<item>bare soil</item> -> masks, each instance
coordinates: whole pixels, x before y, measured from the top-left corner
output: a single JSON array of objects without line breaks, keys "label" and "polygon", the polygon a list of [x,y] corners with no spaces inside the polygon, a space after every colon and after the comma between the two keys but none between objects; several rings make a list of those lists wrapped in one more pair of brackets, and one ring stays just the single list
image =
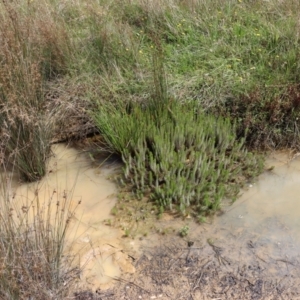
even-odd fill
[{"label": "bare soil", "polygon": [[136,269],[136,273],[116,279],[116,286],[112,289],[104,291],[99,290],[95,293],[89,292],[82,292],[77,294],[76,300],[95,299],[184,299],[190,300],[203,299],[249,299],[253,300],[264,299],[300,299],[300,271],[298,258],[288,259],[276,259],[262,254],[266,250],[262,244],[256,244],[250,241],[238,249],[234,249],[229,245],[220,246],[208,242],[204,245],[197,241],[185,241],[179,238],[165,239],[159,247],[150,248],[133,262]]}]

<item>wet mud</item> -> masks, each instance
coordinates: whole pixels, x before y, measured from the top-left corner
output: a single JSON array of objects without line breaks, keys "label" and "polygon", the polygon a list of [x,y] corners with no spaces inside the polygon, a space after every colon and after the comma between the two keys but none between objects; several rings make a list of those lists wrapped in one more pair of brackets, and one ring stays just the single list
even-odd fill
[{"label": "wet mud", "polygon": [[130,260],[124,251],[125,244],[122,238],[122,232],[118,229],[104,225],[104,220],[111,218],[110,212],[116,202],[116,196],[117,190],[116,186],[110,178],[120,169],[120,164],[114,160],[106,157],[98,157],[97,164],[88,154],[62,144],[58,144],[51,149],[53,153],[49,162],[47,174],[40,182],[27,184],[18,182],[16,176],[13,177],[11,186],[15,207],[20,209],[24,206],[37,205],[30,201],[38,198],[40,207],[47,207],[51,198],[53,202],[53,210],[55,211],[56,202],[60,201],[66,196],[71,198],[71,211],[77,206],[66,239],[66,251],[69,255],[74,256],[74,266],[78,266],[83,269],[80,279],[80,286],[94,290],[98,288],[108,288],[112,286],[114,278],[126,273],[135,271]]},{"label": "wet mud", "polygon": [[159,237],[155,235],[141,238],[139,242],[142,254],[134,264],[137,272],[133,275],[123,277],[124,282],[119,282],[119,286],[112,291],[114,295],[107,295],[105,299],[300,299],[300,158],[296,155],[291,155],[277,152],[270,155],[266,162],[267,171],[259,177],[256,182],[248,183],[238,200],[232,205],[223,207],[224,214],[217,216],[201,225],[197,224],[192,220],[179,220],[166,215],[160,222],[160,226],[167,228],[172,227],[177,235],[184,226],[189,229],[187,236],[182,238],[169,235]]},{"label": "wet mud", "polygon": [[[155,222],[155,226],[161,230],[129,238],[124,238],[124,231],[107,225],[103,220],[114,219],[110,212],[117,200],[117,187],[110,179],[120,168],[120,163],[102,158],[90,159],[89,155],[63,145],[58,145],[53,149],[54,155],[50,161],[47,175],[40,183],[27,185],[15,183],[12,186],[16,201],[21,203],[30,198],[37,189],[44,199],[49,198],[54,189],[58,193],[70,192],[75,202],[81,202],[76,212],[72,228],[67,238],[70,252],[77,257],[77,262],[83,269],[80,280],[81,284],[81,292],[76,293],[75,299],[300,299],[300,259],[299,255],[300,243],[300,156],[277,152],[270,155],[267,161],[267,170],[254,182],[248,183],[235,203],[221,207],[224,214],[211,218],[200,224],[189,218],[183,220],[167,214]],[[183,237],[178,236],[184,227],[187,235]]]}]

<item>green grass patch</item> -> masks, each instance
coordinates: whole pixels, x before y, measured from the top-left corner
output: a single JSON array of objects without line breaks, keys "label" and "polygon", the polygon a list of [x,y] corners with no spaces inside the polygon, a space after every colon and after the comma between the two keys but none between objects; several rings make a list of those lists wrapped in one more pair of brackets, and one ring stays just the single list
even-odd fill
[{"label": "green grass patch", "polygon": [[196,101],[184,102],[177,101],[169,96],[165,72],[162,49],[158,47],[153,52],[153,91],[150,100],[141,104],[135,102],[103,103],[92,114],[101,134],[106,142],[108,150],[119,155],[125,164],[124,173],[124,179],[139,198],[148,197],[155,203],[160,213],[166,210],[179,212],[183,215],[191,214],[198,217],[218,210],[224,198],[235,199],[241,187],[245,181],[258,175],[262,170],[263,164],[261,159],[246,150],[244,146],[244,139],[237,140],[235,127],[228,118],[216,117],[203,109]]},{"label": "green grass patch", "polygon": [[132,187],[138,196],[149,196],[161,210],[174,210],[186,214],[192,209],[196,215],[205,214],[219,209],[221,201],[224,197],[234,198],[243,184],[246,180],[260,173],[263,161],[245,150],[243,141],[237,141],[234,128],[228,119],[217,118],[201,111],[194,103],[184,105],[174,101],[170,101],[163,108],[161,104],[156,108],[153,103],[146,107],[133,104],[129,113],[125,106],[103,106],[95,115],[95,120],[111,151],[120,154],[125,164],[124,173],[124,178]]},{"label": "green grass patch", "polygon": [[[87,7],[75,6],[69,8],[65,7],[65,11],[70,10],[69,17],[73,25],[69,33],[74,36],[75,45],[74,50],[74,69],[94,75],[100,85],[101,93],[95,92],[90,96],[93,100],[99,96],[108,101],[148,101],[153,94],[152,75],[153,62],[152,57],[153,49],[161,48],[168,81],[169,94],[182,101],[196,100],[204,109],[214,114],[228,117],[237,124],[238,137],[246,135],[246,143],[251,146],[297,146],[299,122],[299,108],[297,100],[299,76],[299,36],[298,23],[300,7],[297,0],[279,2],[275,0],[266,2],[230,1],[175,1],[175,0],[147,2],[139,0],[131,1],[93,2]],[[268,111],[270,105],[281,107],[283,118],[270,118]],[[253,104],[249,123],[249,109],[244,109],[246,97]],[[289,105],[281,105],[282,99],[288,99]],[[78,13],[83,10],[83,17],[79,18]]]}]

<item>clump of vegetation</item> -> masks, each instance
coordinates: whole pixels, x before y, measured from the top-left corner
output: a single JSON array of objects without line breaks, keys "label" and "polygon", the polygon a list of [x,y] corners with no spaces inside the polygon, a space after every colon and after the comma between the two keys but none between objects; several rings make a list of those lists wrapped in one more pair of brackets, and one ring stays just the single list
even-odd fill
[{"label": "clump of vegetation", "polygon": [[50,144],[52,129],[50,118],[45,109],[44,96],[45,81],[65,71],[68,40],[63,34],[62,28],[53,19],[51,8],[47,4],[43,7],[30,2],[26,4],[22,1],[16,1],[12,2],[2,1],[0,5],[0,100],[1,152],[5,154],[5,161],[13,164],[25,181],[34,181],[41,178],[46,173],[46,161],[50,152]]},{"label": "clump of vegetation", "polygon": [[243,141],[237,141],[234,128],[228,119],[217,118],[197,110],[194,104],[181,104],[173,100],[163,109],[155,112],[152,107],[143,108],[134,104],[130,113],[126,112],[126,107],[114,106],[103,108],[97,113],[95,119],[104,138],[112,151],[120,154],[125,164],[124,177],[138,194],[150,196],[162,209],[176,209],[184,214],[191,208],[200,214],[219,209],[221,199],[225,197],[235,197],[242,183],[248,178],[260,173],[262,165],[260,159],[245,150]]},{"label": "clump of vegetation", "polygon": [[6,131],[7,139],[7,143],[1,147],[3,147],[6,158],[5,164],[9,163],[13,163],[14,168],[18,171],[22,179],[22,180],[32,182],[41,179],[46,173],[46,164],[50,154],[51,126],[42,116],[38,117],[33,117],[24,114],[27,113],[21,110],[22,115],[15,115],[8,128],[3,129]]},{"label": "clump of vegetation", "polygon": [[65,253],[66,248],[65,239],[73,216],[77,207],[72,201],[72,195],[65,192],[61,195],[54,190],[51,197],[45,201],[39,198],[39,192],[37,187],[34,198],[21,201],[12,198],[9,187],[9,180],[1,176],[0,219],[0,258],[1,262],[0,283],[0,298],[5,300],[18,299],[65,299],[72,295],[80,270],[72,262],[72,257]]},{"label": "clump of vegetation", "polygon": [[186,237],[188,235],[189,231],[189,229],[190,229],[188,225],[186,225],[182,227],[179,231],[179,235],[182,237]]},{"label": "clump of vegetation", "polygon": [[[87,59],[78,60],[83,71],[99,74],[99,82],[101,89],[93,94],[93,99],[100,97],[105,100],[136,101],[150,101],[152,93],[151,77],[152,67],[152,49],[156,47],[153,36],[160,41],[164,54],[164,62],[168,76],[169,92],[173,97],[182,101],[196,100],[203,108],[213,114],[229,117],[236,125],[238,137],[246,137],[246,144],[254,147],[270,147],[299,146],[299,70],[299,28],[298,24],[300,7],[298,0],[284,1],[273,0],[268,2],[250,1],[176,1],[172,0],[147,2],[142,0],[126,1],[116,1],[110,2],[103,1],[100,6],[94,2],[86,10],[85,18],[81,18],[77,25],[81,30],[87,23],[92,25],[86,31],[85,43],[81,49]],[[81,6],[74,10],[79,14]]]},{"label": "clump of vegetation", "polygon": [[262,164],[261,160],[244,149],[244,140],[237,141],[234,126],[232,126],[229,119],[218,118],[204,112],[199,105],[194,102],[181,103],[169,98],[168,94],[161,49],[159,47],[153,54],[153,65],[154,91],[152,100],[142,105],[134,103],[127,105],[122,104],[115,106],[113,104],[102,107],[95,114],[95,120],[110,150],[120,155],[125,163],[124,176],[128,183],[131,184],[138,197],[149,196],[157,205],[162,213],[165,209],[178,211],[185,215],[190,208],[198,215],[206,214],[219,208],[221,201],[225,197],[235,198],[241,185],[244,180],[259,174],[262,169]]}]

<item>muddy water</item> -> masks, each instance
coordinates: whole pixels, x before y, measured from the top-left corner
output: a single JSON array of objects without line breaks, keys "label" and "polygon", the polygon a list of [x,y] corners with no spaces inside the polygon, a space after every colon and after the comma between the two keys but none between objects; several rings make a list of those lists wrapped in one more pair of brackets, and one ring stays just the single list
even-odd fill
[{"label": "muddy water", "polygon": [[103,220],[111,218],[110,212],[116,201],[116,186],[109,178],[120,168],[119,164],[111,159],[107,160],[101,158],[97,160],[97,165],[92,165],[92,160],[87,154],[81,153],[73,148],[69,148],[64,145],[57,145],[52,148],[53,154],[49,162],[47,174],[39,183],[25,184],[19,184],[14,180],[13,185],[14,200],[17,206],[28,205],[38,192],[40,206],[46,206],[51,198],[54,198],[54,210],[56,201],[62,201],[64,194],[72,198],[71,210],[80,202],[75,212],[75,217],[73,218],[67,238],[67,243],[70,248],[71,253],[76,255],[75,262],[81,265],[84,269],[82,276],[83,285],[87,285],[94,288],[97,287],[105,288],[110,286],[113,277],[117,277],[126,272],[135,272],[128,258],[123,252],[124,246],[123,239],[121,238],[122,232],[109,226],[104,226]]},{"label": "muddy water", "polygon": [[[201,226],[190,219],[181,220],[175,219],[166,214],[161,222],[161,226],[165,228],[174,228],[177,234],[186,224],[189,228],[189,234],[182,240],[193,241],[195,249],[201,249],[202,256],[214,254],[213,248],[210,243],[222,249],[222,253],[231,261],[231,265],[253,264],[253,259],[262,264],[267,276],[272,276],[276,274],[280,277],[292,275],[291,266],[295,266],[300,260],[300,157],[292,156],[287,153],[272,153],[267,160],[265,165],[273,170],[266,171],[254,182],[248,185],[242,192],[240,197],[232,205],[223,207],[224,214],[208,219]],[[166,244],[166,237],[155,238],[155,235],[147,237],[142,243],[144,249],[149,249],[149,244],[158,246]]]},{"label": "muddy water", "polygon": [[226,213],[214,222],[215,226],[221,228],[227,228],[222,231],[229,237],[232,236],[241,241],[252,239],[252,242],[264,244],[268,244],[273,254],[276,255],[295,256],[299,254],[300,244],[300,157],[292,157],[285,153],[275,153],[270,155],[266,163],[272,170],[266,172],[260,176],[257,182],[249,185],[248,190],[244,191],[240,198],[230,207],[226,209]]},{"label": "muddy water", "polygon": [[272,153],[267,160],[267,166],[275,168],[261,175],[256,182],[250,183],[235,203],[230,206],[223,207],[224,214],[207,220],[204,224],[198,225],[190,219],[180,220],[166,214],[162,220],[156,222],[156,228],[171,228],[165,232],[171,233],[168,237],[149,232],[148,237],[137,237],[132,240],[122,238],[123,233],[117,229],[103,224],[104,219],[112,219],[110,212],[116,201],[116,187],[109,179],[121,166],[112,160],[105,161],[97,160],[97,166],[93,165],[88,155],[62,145],[58,145],[53,148],[54,155],[49,162],[48,173],[39,184],[22,185],[15,183],[13,187],[16,202],[23,202],[34,197],[34,193],[38,190],[40,199],[49,199],[55,190],[58,195],[62,195],[66,191],[71,194],[75,204],[81,201],[76,213],[76,217],[72,224],[74,225],[67,238],[70,245],[72,245],[71,251],[77,255],[77,261],[80,265],[85,267],[82,276],[82,282],[94,290],[99,287],[104,288],[110,287],[113,283],[112,278],[125,273],[134,273],[131,259],[124,253],[132,253],[138,249],[138,255],[165,243],[168,238],[181,239],[176,235],[183,226],[188,225],[189,229],[188,234],[183,240],[195,242],[195,247],[200,246],[203,254],[213,251],[207,241],[211,241],[216,245],[225,249],[225,255],[239,262],[248,262],[250,251],[261,262],[266,264],[276,262],[276,268],[270,268],[270,272],[282,274],[289,273],[291,269],[278,267],[278,262],[291,261],[299,257],[300,241],[300,157],[293,158],[286,153]]}]

